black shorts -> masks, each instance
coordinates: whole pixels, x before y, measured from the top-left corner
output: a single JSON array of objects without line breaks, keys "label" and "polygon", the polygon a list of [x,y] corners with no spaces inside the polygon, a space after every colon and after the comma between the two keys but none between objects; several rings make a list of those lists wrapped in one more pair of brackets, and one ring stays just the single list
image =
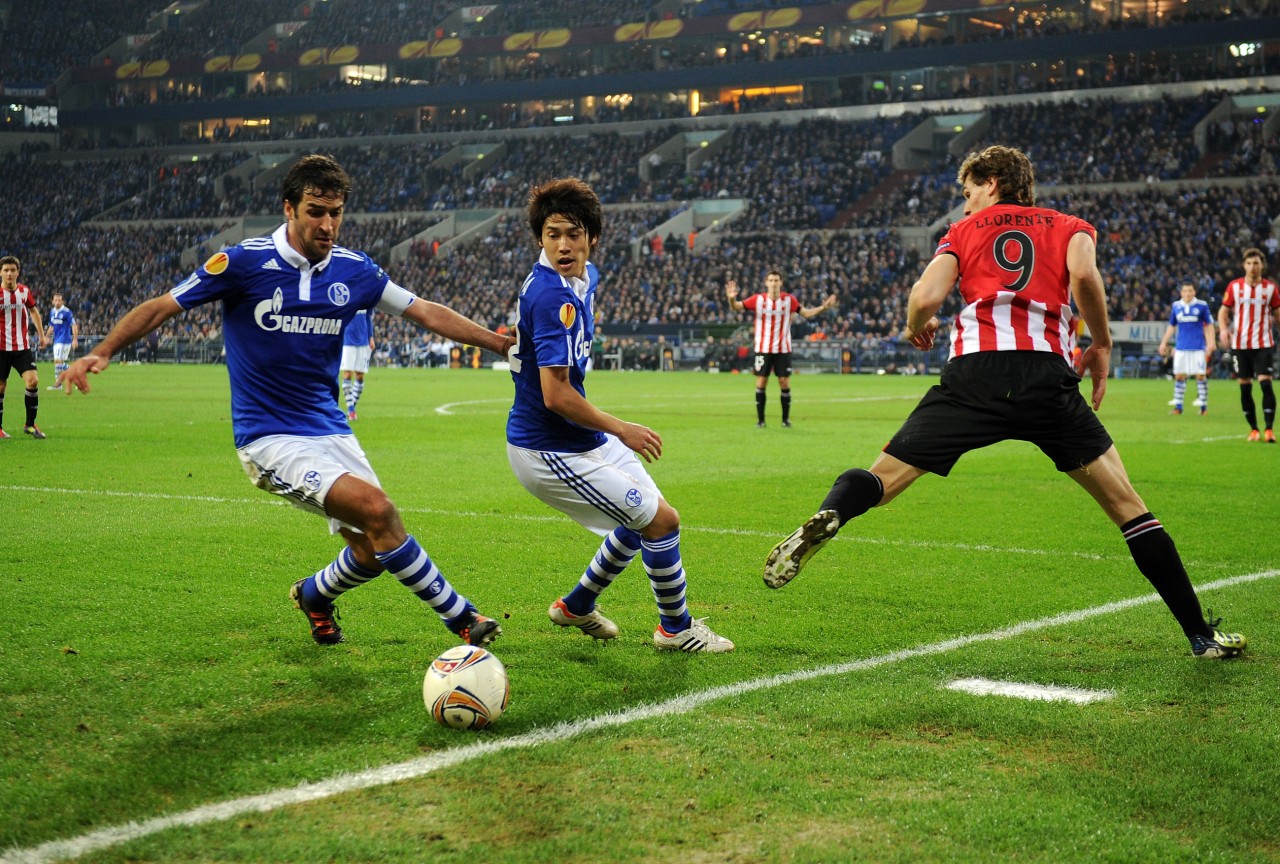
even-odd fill
[{"label": "black shorts", "polygon": [[0,351],[0,381],[7,381],[11,371],[16,371],[20,376],[28,371],[33,371],[37,369],[34,353],[31,349],[16,351]]},{"label": "black shorts", "polygon": [[791,352],[784,353],[758,353],[754,355],[753,371],[756,376],[767,377],[771,372],[779,378],[790,377],[792,373]]},{"label": "black shorts", "polygon": [[1263,348],[1261,349],[1232,349],[1232,366],[1235,377],[1239,379],[1252,379],[1262,376],[1273,376],[1275,348]]},{"label": "black shorts", "polygon": [[946,477],[962,454],[1005,440],[1026,440],[1039,447],[1062,473],[1083,467],[1105,453],[1114,443],[1079,389],[1081,379],[1062,357],[1044,352],[1020,351],[994,351],[956,357],[945,365],[939,384],[930,389],[883,451],[914,467]]}]

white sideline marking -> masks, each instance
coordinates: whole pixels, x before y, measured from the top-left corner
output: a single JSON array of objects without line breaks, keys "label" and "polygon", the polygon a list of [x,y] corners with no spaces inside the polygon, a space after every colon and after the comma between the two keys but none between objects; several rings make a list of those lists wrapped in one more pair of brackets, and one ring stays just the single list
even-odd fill
[{"label": "white sideline marking", "polygon": [[[848,404],[908,400],[919,401],[922,394],[908,394],[888,396],[832,398],[811,400],[805,399],[805,405],[822,404]],[[443,416],[455,416],[454,408],[466,406],[499,403],[508,407],[512,401],[511,397],[456,401],[440,404],[433,409],[434,413]],[[603,406],[612,411],[643,409],[648,410],[675,407],[684,408],[688,406],[683,403],[646,402],[641,405],[632,405],[624,403],[610,403]],[[714,403],[726,405],[737,405],[744,404],[742,399],[735,396],[721,399],[703,400],[703,404]]]},{"label": "white sideline marking", "polygon": [[[1064,557],[1095,561],[1127,561],[1132,559],[1128,554],[1105,555],[1096,553],[996,546],[988,544],[950,543],[915,540],[897,540],[847,535],[835,537],[834,543],[856,543],[897,547],[929,549],[947,549],[968,552]],[[26,492],[80,496],[90,495],[151,500],[180,500],[252,506],[293,506],[278,497],[255,494],[251,497],[226,497],[119,491],[95,489],[78,489],[0,484],[0,491]],[[471,511],[401,506],[400,512],[469,519],[490,518],[531,522],[564,523],[564,516]],[[681,533],[704,533],[723,536],[759,537],[776,540],[786,536],[780,531],[772,532],[750,529],[708,527],[684,524]],[[1210,566],[1200,562],[1184,560],[1184,564],[1194,567]]]},{"label": "white sideline marking", "polygon": [[1110,699],[1116,694],[1110,690],[1092,690],[1062,686],[996,681],[980,678],[967,678],[955,680],[942,685],[947,689],[978,695],[999,695],[1030,700],[1049,701],[1068,701],[1078,704],[1083,704]]},{"label": "white sideline marking", "polygon": [[[173,827],[192,827],[230,819],[245,813],[264,813],[287,806],[424,776],[495,753],[566,741],[591,731],[625,725],[637,721],[684,714],[710,702],[795,683],[871,669],[919,657],[941,654],[981,643],[1004,641],[1024,634],[1118,612],[1159,601],[1155,593],[1038,619],[983,633],[969,635],[871,657],[723,685],[679,696],[660,703],[642,704],[625,710],[567,722],[508,738],[471,743],[412,760],[352,774],[338,774],[326,780],[198,807],[184,812],[101,829],[69,839],[52,841],[24,849],[12,849],[0,858],[0,864],[49,864],[155,834]],[[1280,576],[1280,568],[1218,580],[1201,586],[1201,590],[1219,589]]]}]

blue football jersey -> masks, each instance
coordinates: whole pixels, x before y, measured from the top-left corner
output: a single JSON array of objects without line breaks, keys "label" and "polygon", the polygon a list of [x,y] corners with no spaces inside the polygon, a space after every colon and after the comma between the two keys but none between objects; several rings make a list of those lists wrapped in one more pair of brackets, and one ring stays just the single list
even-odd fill
[{"label": "blue football jersey", "polygon": [[1179,299],[1173,305],[1169,323],[1176,327],[1175,338],[1175,350],[1194,350],[1203,351],[1207,348],[1204,330],[1205,325],[1214,323],[1208,305],[1204,300],[1197,299],[1188,304]]},{"label": "blue football jersey", "polygon": [[516,393],[507,424],[507,441],[513,445],[532,450],[559,452],[585,452],[605,444],[604,433],[578,425],[545,407],[540,377],[540,367],[568,367],[570,384],[585,398],[584,381],[590,357],[594,330],[593,311],[599,273],[594,264],[586,262],[586,280],[566,279],[557,272],[543,253],[522,286],[517,306],[516,347],[508,354]]},{"label": "blue football jersey", "polygon": [[368,347],[371,336],[371,316],[366,310],[360,309],[344,330],[344,345],[354,347]]},{"label": "blue football jersey", "polygon": [[210,301],[221,301],[235,443],[237,448],[264,436],[280,434],[310,437],[350,433],[344,410],[338,405],[338,379],[344,329],[361,309],[375,307],[399,316],[415,297],[397,285],[367,255],[335,245],[329,256],[313,265],[288,244],[285,224],[271,235],[249,239],[213,255],[197,271],[172,289],[171,294],[185,310]]},{"label": "blue football jersey", "polygon": [[48,317],[48,322],[53,330],[53,343],[70,344],[73,340],[73,326],[75,322],[74,315],[68,307],[64,306],[60,308],[51,308]]}]

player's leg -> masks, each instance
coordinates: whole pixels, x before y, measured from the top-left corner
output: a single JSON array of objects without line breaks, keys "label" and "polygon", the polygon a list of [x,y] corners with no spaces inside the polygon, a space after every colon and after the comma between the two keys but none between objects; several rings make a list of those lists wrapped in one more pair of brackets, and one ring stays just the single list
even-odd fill
[{"label": "player's leg", "polygon": [[3,430],[4,399],[7,388],[7,381],[10,370],[10,357],[13,352],[0,351],[0,374],[0,393],[0,440],[9,437]]},{"label": "player's leg", "polygon": [[303,509],[329,518],[332,533],[341,533],[349,544],[330,565],[294,584],[290,595],[307,616],[315,639],[325,645],[342,640],[341,631],[334,622],[333,598],[375,577],[383,569],[388,570],[430,606],[449,629],[471,644],[485,644],[501,633],[497,623],[478,614],[474,606],[451,586],[415,539],[406,533],[397,509],[378,485],[378,480],[353,435],[312,438],[269,436],[238,449],[244,469],[258,487],[283,497]]},{"label": "player's leg", "polygon": [[654,632],[653,641],[658,649],[687,652],[725,653],[734,650],[734,643],[711,630],[704,619],[693,619],[686,604],[687,586],[680,548],[681,539],[679,513],[661,498],[654,519],[641,529],[642,543],[641,557],[658,607],[660,621]]},{"label": "player's leg", "polygon": [[1200,416],[1207,414],[1208,402],[1208,379],[1207,374],[1202,373],[1197,376],[1197,397],[1195,403],[1199,409]]},{"label": "player's leg", "polygon": [[1232,657],[1246,646],[1243,635],[1220,633],[1205,619],[1197,596],[1173,540],[1149,510],[1132,485],[1116,448],[1112,446],[1101,456],[1084,466],[1066,473],[1092,496],[1121,531],[1138,568],[1158,592],[1192,644],[1193,653],[1198,657]]},{"label": "player's leg", "polygon": [[791,397],[790,380],[792,372],[790,354],[776,355],[777,362],[774,371],[778,378],[780,390],[780,399],[783,427],[788,429],[791,425],[790,421]]},{"label": "player's leg", "polygon": [[33,352],[23,352],[30,356],[30,363],[22,373],[25,388],[24,397],[25,416],[24,432],[36,439],[42,439],[46,437],[36,424],[39,402],[39,379]]},{"label": "player's leg", "polygon": [[578,582],[570,592],[554,601],[548,611],[550,619],[560,626],[574,626],[596,639],[614,639],[620,634],[616,624],[595,609],[600,595],[641,551],[641,538],[637,532],[625,526],[619,526],[606,535]]},{"label": "player's leg", "polygon": [[1187,381],[1187,374],[1175,374],[1174,393],[1171,413],[1176,414],[1181,414],[1183,410]]},{"label": "player's leg", "polygon": [[757,427],[762,429],[765,425],[765,414],[767,394],[767,385],[770,371],[769,358],[764,354],[758,353],[754,355],[753,370],[756,377],[756,384],[755,395],[757,414]]},{"label": "player's leg", "polygon": [[1258,382],[1262,397],[1264,440],[1270,443],[1276,443],[1273,429],[1276,410],[1276,398],[1271,375],[1258,375]]},{"label": "player's leg", "polygon": [[927,472],[886,453],[881,453],[869,470],[858,468],[847,470],[838,476],[815,514],[771,550],[766,559],[764,581],[768,587],[779,588],[794,579],[806,563],[835,536],[844,524],[875,507],[889,502]]},{"label": "player's leg", "polygon": [[354,415],[364,388],[365,373],[360,371],[356,371],[351,382],[351,392],[348,401],[349,413]]}]

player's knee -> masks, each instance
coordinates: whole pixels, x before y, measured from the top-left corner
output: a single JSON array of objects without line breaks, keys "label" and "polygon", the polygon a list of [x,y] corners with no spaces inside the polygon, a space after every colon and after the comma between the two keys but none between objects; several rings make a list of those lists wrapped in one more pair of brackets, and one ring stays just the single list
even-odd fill
[{"label": "player's knee", "polygon": [[680,526],[679,513],[662,499],[653,520],[640,532],[643,537],[650,540],[664,537],[678,530]]}]

